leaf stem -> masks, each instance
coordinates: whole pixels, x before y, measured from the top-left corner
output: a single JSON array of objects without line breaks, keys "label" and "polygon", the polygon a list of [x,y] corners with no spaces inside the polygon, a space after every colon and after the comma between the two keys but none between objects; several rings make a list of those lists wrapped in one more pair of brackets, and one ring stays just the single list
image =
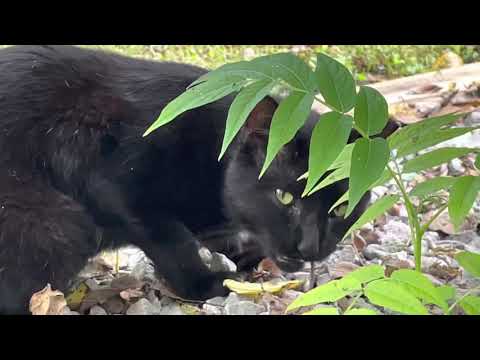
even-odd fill
[{"label": "leaf stem", "polygon": [[351,303],[345,311],[344,313],[348,312],[356,303],[359,298],[363,293],[363,291],[360,291],[355,297]]},{"label": "leaf stem", "polygon": [[416,271],[421,272],[421,244],[422,236],[421,229],[417,214],[413,205],[406,191],[405,187],[402,182],[399,178],[397,173],[395,173],[389,165],[387,165],[388,169],[399,188],[401,192],[404,199],[409,220],[409,223],[411,231],[411,235],[414,243],[415,267]]},{"label": "leaf stem", "polygon": [[465,298],[473,292],[479,290],[480,290],[480,285],[469,290],[461,297],[451,305],[447,311],[447,314],[450,314],[453,309]]}]

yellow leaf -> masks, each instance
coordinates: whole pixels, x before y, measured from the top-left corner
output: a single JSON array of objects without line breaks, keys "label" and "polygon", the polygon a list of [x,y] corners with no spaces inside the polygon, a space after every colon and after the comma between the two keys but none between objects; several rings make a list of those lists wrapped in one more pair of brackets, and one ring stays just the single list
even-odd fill
[{"label": "yellow leaf", "polygon": [[226,279],[223,284],[227,287],[232,291],[238,294],[243,295],[256,295],[267,292],[268,293],[277,293],[283,290],[288,289],[294,289],[299,287],[303,282],[299,280],[272,282],[272,281],[261,283],[240,282],[230,279]]},{"label": "yellow leaf", "polygon": [[80,307],[81,304],[89,290],[89,288],[83,283],[82,283],[72,292],[66,297],[66,301],[70,309],[74,310]]}]

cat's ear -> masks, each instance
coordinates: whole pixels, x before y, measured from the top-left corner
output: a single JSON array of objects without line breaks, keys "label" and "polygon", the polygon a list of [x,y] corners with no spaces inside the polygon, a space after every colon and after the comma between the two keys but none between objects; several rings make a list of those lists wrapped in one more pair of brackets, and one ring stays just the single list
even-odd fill
[{"label": "cat's ear", "polygon": [[[380,137],[385,139],[392,134],[398,129],[400,128],[400,124],[396,121],[394,119],[390,118],[387,123],[385,127],[381,133],[374,136],[372,137]],[[352,130],[350,137],[348,141],[350,143],[352,143],[356,140],[362,136],[355,130]]]},{"label": "cat's ear", "polygon": [[249,115],[246,122],[245,128],[249,134],[257,137],[260,136],[268,136],[268,133],[274,113],[278,107],[278,103],[271,97],[267,96],[258,103]]}]

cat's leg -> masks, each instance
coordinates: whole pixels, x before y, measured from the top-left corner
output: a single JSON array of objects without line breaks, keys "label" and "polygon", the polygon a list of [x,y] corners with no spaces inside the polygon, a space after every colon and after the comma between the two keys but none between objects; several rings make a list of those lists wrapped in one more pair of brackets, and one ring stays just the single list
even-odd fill
[{"label": "cat's leg", "polygon": [[148,216],[139,217],[131,209],[125,191],[107,178],[104,174],[98,173],[91,178],[88,191],[90,207],[96,219],[104,229],[104,237],[116,246],[129,243],[140,248],[154,263],[157,274],[168,282],[170,286],[179,296],[190,299],[206,299],[227,294],[227,290],[223,285],[223,279],[228,278],[238,278],[238,274],[212,272],[202,261],[199,254],[199,241],[191,231],[180,222],[165,215],[148,214]]},{"label": "cat's leg", "polygon": [[203,300],[217,296],[223,296],[228,294],[228,289],[223,286],[223,281],[228,278],[238,279],[242,276],[236,273],[228,272],[212,272],[202,260],[199,254],[199,240],[181,223],[170,219],[160,218],[153,228],[149,230],[151,237],[132,238],[132,244],[142,249],[153,262],[158,276],[164,278],[173,291],[178,295],[186,299]]},{"label": "cat's leg", "polygon": [[55,289],[63,291],[67,290],[71,281],[85,265],[88,258],[96,254],[95,226],[92,220],[80,205],[70,198],[44,186],[34,188],[27,183],[14,189],[0,189],[0,313],[13,314],[28,314],[29,301],[32,294],[42,289],[49,283]]}]

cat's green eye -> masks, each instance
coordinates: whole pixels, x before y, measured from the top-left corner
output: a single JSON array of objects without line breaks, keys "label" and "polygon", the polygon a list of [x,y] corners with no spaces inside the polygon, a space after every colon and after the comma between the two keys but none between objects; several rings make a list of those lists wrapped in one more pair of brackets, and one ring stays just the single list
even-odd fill
[{"label": "cat's green eye", "polygon": [[339,217],[343,217],[345,214],[347,209],[347,205],[344,204],[339,206],[333,210],[335,215],[335,216]]},{"label": "cat's green eye", "polygon": [[294,198],[292,194],[288,192],[285,192],[279,189],[277,189],[276,192],[276,196],[279,201],[284,205],[289,205],[293,202]]}]

